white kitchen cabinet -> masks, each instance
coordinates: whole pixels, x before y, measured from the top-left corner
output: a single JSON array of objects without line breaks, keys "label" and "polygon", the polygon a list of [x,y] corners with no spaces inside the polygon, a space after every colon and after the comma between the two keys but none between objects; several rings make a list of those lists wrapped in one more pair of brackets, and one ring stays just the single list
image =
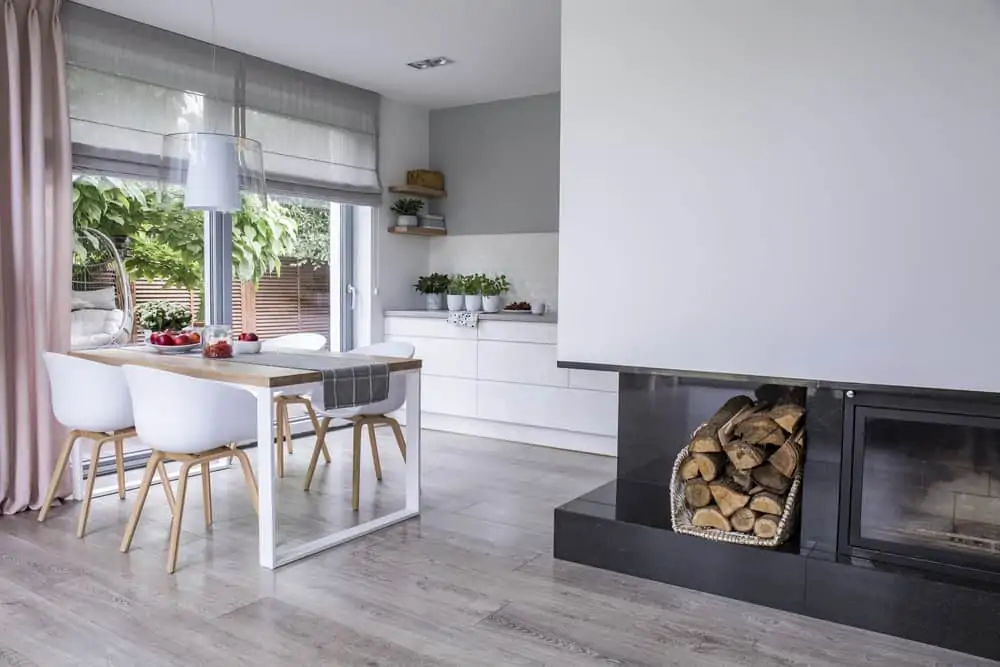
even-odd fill
[{"label": "white kitchen cabinet", "polygon": [[439,316],[393,316],[391,312],[386,315],[386,339],[411,342],[415,347],[417,357],[423,359],[422,402],[425,427],[435,429],[609,455],[617,454],[617,374],[559,368],[557,364],[556,323],[481,319],[475,328],[455,326]]}]

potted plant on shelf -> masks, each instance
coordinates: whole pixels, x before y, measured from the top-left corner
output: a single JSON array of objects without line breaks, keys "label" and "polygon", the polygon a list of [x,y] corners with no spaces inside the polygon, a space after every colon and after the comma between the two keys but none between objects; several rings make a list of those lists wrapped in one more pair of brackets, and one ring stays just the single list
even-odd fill
[{"label": "potted plant on shelf", "polygon": [[484,280],[486,276],[482,274],[471,274],[465,277],[464,294],[465,292],[465,309],[471,312],[477,312],[482,310],[482,289]]},{"label": "potted plant on shelf", "polygon": [[483,310],[488,313],[495,313],[500,311],[502,307],[502,295],[507,293],[510,289],[510,285],[506,276],[502,274],[491,278],[484,278],[482,282],[483,305]]},{"label": "potted plant on shelf", "polygon": [[426,276],[420,276],[417,281],[413,286],[417,292],[425,295],[426,301],[426,309],[430,311],[435,311],[442,310],[444,306],[443,301],[443,295],[449,291],[450,280],[447,275],[439,273],[433,273]]},{"label": "potted plant on shelf", "polygon": [[403,227],[416,227],[418,224],[418,215],[424,206],[424,202],[418,199],[412,198],[402,198],[395,201],[390,210],[397,215],[397,225]]},{"label": "potted plant on shelf", "polygon": [[455,274],[449,278],[447,293],[447,307],[450,312],[456,312],[464,309],[465,297],[465,287],[466,279],[464,276]]}]

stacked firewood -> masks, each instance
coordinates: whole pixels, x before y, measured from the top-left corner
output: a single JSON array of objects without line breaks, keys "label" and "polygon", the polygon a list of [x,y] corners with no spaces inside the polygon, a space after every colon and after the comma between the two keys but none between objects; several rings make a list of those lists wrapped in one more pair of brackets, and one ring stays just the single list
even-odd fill
[{"label": "stacked firewood", "polygon": [[753,534],[764,539],[777,536],[779,519],[784,511],[792,481],[802,461],[804,442],[804,395],[802,391],[766,385],[757,395],[757,400],[745,395],[733,396],[704,424],[695,431],[688,447],[689,456],[680,464],[679,473],[683,481],[685,501],[693,512],[692,523],[696,526]]}]

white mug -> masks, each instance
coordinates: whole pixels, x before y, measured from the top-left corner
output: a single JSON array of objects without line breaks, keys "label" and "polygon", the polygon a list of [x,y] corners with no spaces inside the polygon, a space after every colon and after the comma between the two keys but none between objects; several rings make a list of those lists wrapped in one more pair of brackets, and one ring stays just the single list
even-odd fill
[{"label": "white mug", "polygon": [[531,305],[531,313],[537,315],[541,315],[545,313],[545,306],[544,302],[538,301],[532,301],[530,305]]}]

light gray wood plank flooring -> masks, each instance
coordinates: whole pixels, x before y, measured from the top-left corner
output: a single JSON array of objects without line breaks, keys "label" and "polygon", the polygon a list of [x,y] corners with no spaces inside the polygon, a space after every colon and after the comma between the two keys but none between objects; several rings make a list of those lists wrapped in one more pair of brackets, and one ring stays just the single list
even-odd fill
[{"label": "light gray wood plank flooring", "polygon": [[[345,665],[519,665],[782,666],[976,667],[999,664],[906,641],[552,559],[552,508],[613,477],[614,460],[465,436],[425,433],[424,497],[427,509],[420,518],[272,573],[257,567],[255,522],[238,469],[213,473],[216,525],[207,531],[201,521],[200,483],[192,482],[177,575],[164,573],[169,514],[160,491],[154,488],[131,554],[116,551],[132,501],[108,497],[95,501],[88,538],[76,540],[73,529],[79,508],[76,503],[54,509],[45,524],[36,524],[34,512],[0,519],[0,666],[39,667],[114,665]],[[309,438],[298,438],[279,497],[279,536],[291,544],[318,528],[343,527],[356,519],[344,509],[350,489],[349,434],[337,433],[331,439],[335,462],[320,469],[315,492],[304,494],[300,486],[310,447]],[[380,437],[385,481],[377,485],[367,455],[362,486],[362,510],[370,515],[393,510],[402,499],[402,464],[390,437]]]}]

